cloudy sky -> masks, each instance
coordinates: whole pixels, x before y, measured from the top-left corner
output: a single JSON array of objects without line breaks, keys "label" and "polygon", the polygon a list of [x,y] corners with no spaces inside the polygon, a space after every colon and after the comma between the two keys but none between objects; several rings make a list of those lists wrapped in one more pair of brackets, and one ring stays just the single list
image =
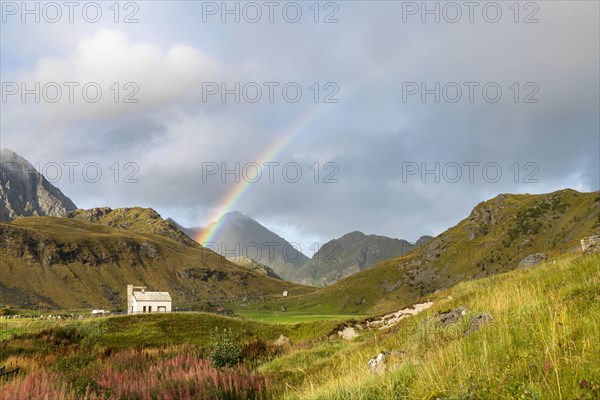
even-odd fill
[{"label": "cloudy sky", "polygon": [[149,2],[80,2],[69,8],[62,3],[28,2],[2,2],[1,61],[2,98],[1,143],[31,161],[81,208],[137,206],[151,207],[186,226],[205,226],[229,204],[310,252],[309,247],[355,230],[413,240],[424,234],[436,235],[465,217],[476,204],[500,193],[543,193],[569,187],[584,191],[598,190],[600,178],[599,73],[599,2],[590,1],[555,1],[523,2],[516,8],[513,1],[475,2],[471,8],[459,3],[416,2],[368,1],[313,2]]}]

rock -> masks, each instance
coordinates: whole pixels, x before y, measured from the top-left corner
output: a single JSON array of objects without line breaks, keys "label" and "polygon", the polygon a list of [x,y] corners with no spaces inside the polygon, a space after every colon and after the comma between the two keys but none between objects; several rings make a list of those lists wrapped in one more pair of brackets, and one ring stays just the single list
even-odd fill
[{"label": "rock", "polygon": [[453,324],[459,322],[466,314],[467,310],[465,306],[460,306],[445,312],[438,312],[435,317],[437,321],[441,324],[445,326]]},{"label": "rock", "polygon": [[488,313],[481,313],[472,318],[469,323],[469,327],[465,333],[465,335],[468,335],[480,329],[485,325],[492,321],[493,317]]},{"label": "rock", "polygon": [[600,244],[600,235],[594,235],[587,237],[583,238],[580,240],[582,251],[585,252],[586,248],[591,245],[596,244]]},{"label": "rock", "polygon": [[[251,258],[244,256],[237,256],[235,257],[226,257],[226,259],[236,264],[252,270],[261,274],[280,280],[283,279],[278,275],[269,267]],[[283,292],[283,297],[288,297],[289,294],[287,290]]]},{"label": "rock", "polygon": [[583,253],[586,254],[591,254],[600,253],[600,245],[599,243],[596,243],[589,245]]},{"label": "rock", "polygon": [[279,347],[289,346],[291,344],[289,338],[285,337],[282,333],[279,338],[273,343],[274,346]]},{"label": "rock", "polygon": [[66,215],[67,218],[75,218],[86,221],[94,223],[98,222],[103,216],[110,214],[113,210],[108,207],[99,207],[86,210],[80,210],[77,212],[71,212]]},{"label": "rock", "polygon": [[350,327],[345,327],[344,329],[337,332],[340,337],[346,340],[350,340],[353,339],[358,336],[358,334],[355,329],[356,328]]},{"label": "rock", "polygon": [[537,264],[546,260],[547,256],[543,253],[535,253],[530,255],[529,255],[521,260],[519,263],[518,268],[526,268],[531,267]]},{"label": "rock", "polygon": [[371,359],[368,363],[369,368],[372,373],[382,373],[385,371],[386,367],[386,357],[384,353],[385,352],[380,352],[375,358]]},{"label": "rock", "polygon": [[584,254],[588,254],[599,253],[600,251],[600,235],[594,235],[587,237],[583,238],[580,240],[581,244],[581,249],[583,253]]}]

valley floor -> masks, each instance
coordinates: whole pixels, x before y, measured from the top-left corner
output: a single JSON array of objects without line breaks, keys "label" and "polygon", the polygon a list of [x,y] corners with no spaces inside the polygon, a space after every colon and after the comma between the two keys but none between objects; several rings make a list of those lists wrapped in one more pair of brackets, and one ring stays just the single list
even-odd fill
[{"label": "valley floor", "polygon": [[[73,321],[0,320],[0,366],[9,371],[19,366],[19,375],[0,380],[0,399],[67,398],[107,399],[128,398],[183,398],[390,399],[600,399],[600,285],[600,254],[584,256],[569,256],[560,260],[483,279],[463,283],[432,295],[433,306],[383,329],[365,328],[364,317],[337,315],[308,315],[249,311],[244,318],[231,318],[202,313],[126,316]],[[212,364],[229,350],[238,351],[243,363],[231,368]],[[346,341],[335,333],[345,326],[355,326],[358,337]],[[466,335],[477,315],[489,315],[482,324]],[[381,352],[386,360],[373,367],[367,364]],[[290,340],[275,343],[281,334]],[[443,319],[444,315],[456,315],[455,319]]]}]

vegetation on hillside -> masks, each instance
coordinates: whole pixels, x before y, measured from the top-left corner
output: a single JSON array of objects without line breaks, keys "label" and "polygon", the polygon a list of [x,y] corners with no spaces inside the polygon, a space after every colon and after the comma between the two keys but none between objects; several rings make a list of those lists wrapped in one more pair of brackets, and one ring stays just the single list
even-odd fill
[{"label": "vegetation on hillside", "polygon": [[[18,334],[0,342],[0,366],[21,366],[23,374],[0,384],[0,398],[34,398],[46,395],[70,398],[127,398],[200,396],[198,390],[213,394],[211,398],[363,399],[544,399],[565,399],[596,400],[600,394],[600,368],[596,361],[600,355],[600,253],[583,256],[570,256],[536,266],[463,283],[432,295],[433,307],[388,329],[363,331],[358,338],[348,341],[330,335],[341,322],[290,324],[270,324],[200,313],[126,316],[77,321],[39,321]],[[218,332],[233,332],[228,339],[234,347],[241,346],[241,365],[234,367],[214,368],[210,353],[215,347],[215,326]],[[436,315],[459,306],[466,307],[466,315],[454,325],[441,325]],[[470,319],[479,313],[489,313],[494,319],[476,332],[465,335]],[[390,354],[384,368],[374,374],[367,365],[367,361],[381,352]],[[272,342],[281,334],[291,338],[291,345],[276,347]],[[24,322],[5,319],[3,327]],[[147,382],[139,377],[153,375]]]},{"label": "vegetation on hillside", "polygon": [[[206,303],[228,299],[261,298],[265,296],[280,296],[284,290],[292,290],[297,293],[312,289],[274,279],[230,262],[219,255],[194,243],[188,245],[167,234],[159,234],[144,226],[152,225],[137,214],[143,209],[130,209],[131,219],[139,221],[130,225],[111,226],[70,218],[32,217],[22,218],[8,224],[0,224],[0,304],[32,309],[61,309],[102,308],[112,310],[125,309],[126,284],[145,285],[151,290],[166,290],[170,292],[175,304]],[[149,216],[156,226],[163,226],[161,222]]]},{"label": "vegetation on hillside", "polygon": [[[600,307],[600,254],[567,258],[530,268],[459,284],[453,288],[433,295],[434,307],[387,330],[365,333],[353,342],[333,341],[305,350],[294,351],[263,366],[260,371],[276,375],[273,380],[283,380],[294,388],[286,391],[286,398],[319,399],[509,399],[599,399],[600,392]],[[436,322],[435,314],[463,305],[468,313],[458,324],[443,326]],[[382,351],[390,351],[395,355],[388,359],[385,372],[373,374],[367,367],[367,361]],[[491,314],[494,320],[475,333],[465,335],[471,317],[484,312]]]}]

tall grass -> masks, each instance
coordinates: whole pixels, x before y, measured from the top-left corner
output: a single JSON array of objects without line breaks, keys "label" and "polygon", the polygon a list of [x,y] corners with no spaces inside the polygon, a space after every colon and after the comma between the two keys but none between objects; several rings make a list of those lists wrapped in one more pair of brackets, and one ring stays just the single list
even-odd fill
[{"label": "tall grass", "polygon": [[[600,395],[600,327],[600,255],[568,259],[477,281],[463,283],[445,292],[437,294],[436,305],[425,313],[402,322],[393,329],[348,345],[331,358],[320,357],[311,349],[312,365],[303,365],[303,378],[286,393],[287,398],[330,399],[425,399],[438,397],[444,399],[577,399],[598,400]],[[433,321],[432,313],[465,304],[469,310],[467,317],[456,325],[443,327]],[[372,375],[365,364],[380,351],[393,349],[403,351],[402,355],[388,362],[388,370],[383,375]],[[489,312],[495,319],[479,331],[468,336],[464,335],[469,319],[480,312]],[[266,371],[272,370],[274,363],[262,367]],[[293,353],[286,357],[290,360],[299,355]]]},{"label": "tall grass", "polygon": [[0,386],[0,398],[8,400],[41,399],[67,399],[106,400],[129,399],[133,400],[158,399],[204,400],[213,399],[266,399],[270,397],[267,378],[242,366],[225,369],[215,369],[209,360],[198,358],[190,348],[183,348],[169,354],[146,351],[127,350],[108,355],[103,361],[98,376],[93,379],[83,371],[71,382],[64,380],[67,375],[62,371],[47,371],[37,370],[29,374],[25,378]]}]

